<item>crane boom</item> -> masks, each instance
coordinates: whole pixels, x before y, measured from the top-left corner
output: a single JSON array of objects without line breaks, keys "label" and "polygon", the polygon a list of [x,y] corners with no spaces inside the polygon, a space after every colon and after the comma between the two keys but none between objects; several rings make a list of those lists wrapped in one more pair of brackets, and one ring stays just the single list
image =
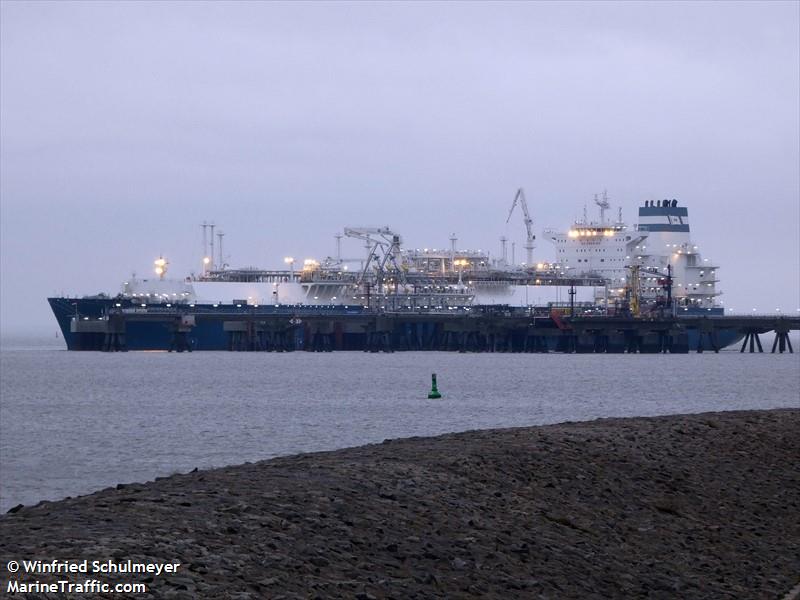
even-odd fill
[{"label": "crane boom", "polygon": [[364,240],[367,245],[368,253],[366,261],[358,280],[359,285],[367,279],[370,269],[374,268],[377,282],[381,283],[387,271],[388,266],[392,267],[391,272],[402,275],[402,271],[396,262],[400,254],[401,236],[387,227],[380,228],[358,227],[346,227],[343,234],[348,237]]},{"label": "crane boom", "polygon": [[392,236],[397,235],[388,227],[379,228],[363,227],[346,227],[344,230],[344,236],[365,240],[371,240],[370,236],[379,235],[390,241]]},{"label": "crane boom", "polygon": [[524,247],[526,250],[526,266],[530,267],[533,263],[533,253],[535,236],[533,232],[533,221],[530,216],[523,188],[519,188],[515,196],[507,219],[507,223],[509,222],[516,206],[519,204],[523,213],[523,219],[526,229],[527,239]]}]

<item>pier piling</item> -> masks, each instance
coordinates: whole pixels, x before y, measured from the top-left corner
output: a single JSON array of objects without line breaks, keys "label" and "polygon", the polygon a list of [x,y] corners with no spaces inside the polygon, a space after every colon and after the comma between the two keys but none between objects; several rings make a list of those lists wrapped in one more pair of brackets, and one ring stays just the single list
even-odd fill
[{"label": "pier piling", "polygon": [[653,315],[637,318],[624,315],[579,315],[571,317],[553,311],[541,312],[505,307],[463,307],[453,311],[383,310],[326,306],[258,307],[228,306],[125,306],[121,308],[106,308],[99,314],[70,316],[64,337],[71,350],[115,351],[157,349],[174,351],[212,350],[284,352],[301,349],[311,352],[330,352],[334,350],[362,350],[368,352],[420,351],[546,353],[677,353],[715,351],[742,339],[739,352],[765,352],[759,336],[775,330],[772,353],[794,353],[789,333],[800,329],[800,316],[689,316]]}]

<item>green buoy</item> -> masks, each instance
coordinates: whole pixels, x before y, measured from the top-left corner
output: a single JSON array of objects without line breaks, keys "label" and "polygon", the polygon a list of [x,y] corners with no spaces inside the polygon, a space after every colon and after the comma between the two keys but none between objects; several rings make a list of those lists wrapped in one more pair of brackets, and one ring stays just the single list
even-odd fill
[{"label": "green buoy", "polygon": [[438,399],[442,397],[437,387],[437,378],[435,372],[431,376],[431,390],[428,395],[428,399]]}]

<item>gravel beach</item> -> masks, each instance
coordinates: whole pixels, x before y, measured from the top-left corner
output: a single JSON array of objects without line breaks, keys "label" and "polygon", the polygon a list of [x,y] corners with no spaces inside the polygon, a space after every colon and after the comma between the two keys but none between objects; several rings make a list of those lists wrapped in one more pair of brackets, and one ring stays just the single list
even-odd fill
[{"label": "gravel beach", "polygon": [[[177,475],[151,482],[122,485],[82,497],[18,508],[0,518],[0,566],[4,596],[11,582],[83,581],[86,575],[9,573],[9,561],[37,560],[181,563],[176,573],[99,575],[104,582],[145,582],[148,592],[132,595],[138,598],[530,598],[679,598],[782,599],[800,582],[800,409],[616,419],[393,440],[358,448],[280,458],[256,463]],[[65,595],[32,591],[17,597],[53,598]],[[66,597],[125,597],[121,594],[77,593]]]}]

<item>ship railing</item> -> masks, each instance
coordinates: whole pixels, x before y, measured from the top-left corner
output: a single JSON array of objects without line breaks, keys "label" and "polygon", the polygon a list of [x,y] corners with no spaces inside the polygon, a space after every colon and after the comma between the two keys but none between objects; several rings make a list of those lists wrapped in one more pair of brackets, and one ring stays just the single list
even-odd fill
[{"label": "ship railing", "polygon": [[383,314],[398,315],[423,314],[426,315],[448,315],[461,314],[468,315],[474,313],[474,308],[470,307],[430,307],[426,308],[422,307],[387,307],[378,309],[375,311]]},{"label": "ship railing", "polygon": [[[730,312],[726,309],[724,316],[727,317],[751,318],[766,319],[771,319],[782,318],[795,319],[800,318],[800,308],[794,314],[789,311],[761,312],[749,312],[745,311],[739,312]],[[686,315],[686,317],[696,317],[703,318],[703,315]],[[712,315],[715,317],[720,317],[724,315]]]},{"label": "ship railing", "polygon": [[132,306],[121,308],[111,308],[107,310],[108,314],[134,314],[141,313],[166,314],[170,314],[179,312],[179,309],[188,307],[188,304],[176,304],[170,307],[167,307],[163,305],[155,305],[149,304],[146,306]]}]

